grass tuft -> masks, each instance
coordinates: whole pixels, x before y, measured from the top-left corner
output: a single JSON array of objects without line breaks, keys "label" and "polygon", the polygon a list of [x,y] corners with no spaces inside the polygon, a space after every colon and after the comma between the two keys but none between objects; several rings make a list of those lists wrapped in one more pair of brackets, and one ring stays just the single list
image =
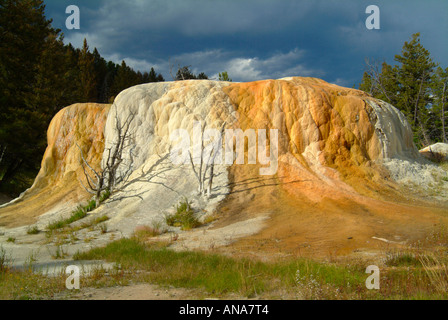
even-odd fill
[{"label": "grass tuft", "polygon": [[0,275],[8,271],[9,270],[9,266],[10,260],[6,253],[6,252],[2,246],[0,246]]},{"label": "grass tuft", "polygon": [[107,189],[100,195],[99,202],[100,203],[102,203],[110,197],[111,193],[109,189]]},{"label": "grass tuft", "polygon": [[162,223],[157,221],[153,221],[151,225],[151,226],[144,225],[142,226],[137,226],[135,230],[134,235],[137,239],[142,240],[147,240],[149,238],[155,237],[164,233],[167,231],[162,225]]},{"label": "grass tuft", "polygon": [[389,252],[387,253],[387,257],[385,263],[387,266],[394,267],[407,267],[414,266],[419,267],[421,266],[420,257],[415,254],[411,252],[401,251],[395,251],[393,252]]},{"label": "grass tuft", "polygon": [[93,211],[96,207],[96,202],[95,200],[91,200],[87,205],[83,206],[79,206],[73,211],[71,216],[69,218],[53,222],[48,225],[47,228],[50,231],[61,229],[74,222],[82,219],[86,217],[88,212]]},{"label": "grass tuft", "polygon": [[40,232],[37,226],[32,226],[34,227],[29,227],[27,230],[27,234],[31,235],[38,234]]},{"label": "grass tuft", "polygon": [[182,230],[189,230],[197,227],[201,225],[201,223],[196,216],[195,211],[191,208],[191,204],[186,198],[176,206],[176,213],[171,215],[166,215],[165,218],[167,225],[177,227],[181,227]]}]

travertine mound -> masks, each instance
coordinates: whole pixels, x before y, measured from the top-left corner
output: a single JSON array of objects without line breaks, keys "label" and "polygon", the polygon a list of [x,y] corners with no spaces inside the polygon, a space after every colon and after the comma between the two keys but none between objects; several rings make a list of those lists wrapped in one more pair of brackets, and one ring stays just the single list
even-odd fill
[{"label": "travertine mound", "polygon": [[[48,131],[48,147],[42,163],[42,168],[32,188],[18,201],[0,209],[0,225],[7,226],[29,224],[41,215],[69,213],[70,205],[88,197],[78,181],[83,178],[79,145],[91,165],[98,166],[102,158],[104,167],[109,148],[118,140],[117,123],[122,124],[132,117],[121,171],[132,168],[131,183],[97,210],[113,218],[107,222],[125,234],[131,233],[138,224],[148,224],[174,205],[183,195],[195,201],[195,205],[206,210],[216,209],[223,217],[217,225],[273,215],[278,220],[272,224],[286,234],[293,235],[300,230],[316,238],[322,228],[330,235],[340,237],[339,232],[351,232],[351,238],[355,235],[388,237],[374,231],[373,224],[386,219],[387,205],[382,204],[379,219],[373,218],[371,196],[375,198],[394,189],[389,173],[380,163],[389,159],[417,162],[422,160],[412,141],[412,131],[404,116],[394,107],[359,90],[344,88],[319,79],[295,77],[246,83],[238,83],[198,80],[144,84],[127,89],[119,94],[110,108],[106,105],[81,104],[68,107],[56,115]],[[224,123],[226,129],[278,130],[278,161],[274,175],[260,175],[260,169],[267,166],[256,164],[217,165],[212,198],[206,199],[196,196],[197,183],[190,165],[177,166],[165,161],[163,174],[147,180],[143,173],[172,149],[173,143],[169,138],[180,128],[192,134],[195,121],[206,122],[208,128],[220,129]],[[387,226],[400,228],[409,210],[394,208],[395,215]],[[411,222],[421,226],[421,221],[413,216]]]},{"label": "travertine mound", "polygon": [[[123,123],[132,115],[136,115],[130,129],[136,146],[133,159],[126,159],[125,163],[133,163],[136,172],[145,163],[147,168],[158,157],[171,149],[170,137],[176,129],[184,128],[193,136],[193,121],[207,121],[207,128],[219,129],[224,122],[227,128],[278,130],[278,170],[276,175],[283,182],[302,180],[310,181],[308,191],[299,191],[315,201],[332,193],[331,189],[353,192],[353,186],[361,188],[373,182],[381,184],[386,173],[374,165],[374,161],[392,158],[415,161],[420,156],[412,141],[412,131],[404,116],[390,104],[372,98],[362,91],[340,87],[315,78],[287,78],[278,80],[268,80],[245,83],[231,83],[211,81],[182,81],[140,85],[126,90],[118,95],[110,112],[106,126],[106,146],[110,147],[117,139],[116,121]],[[285,185],[296,196],[298,191]]]},{"label": "travertine mound", "polygon": [[447,161],[448,159],[448,144],[446,143],[436,143],[434,144],[424,148],[419,151],[421,154],[429,159],[437,160],[439,161],[443,160]]},{"label": "travertine mound", "polygon": [[[248,83],[228,83],[212,81],[185,81],[173,83],[161,83],[141,85],[125,90],[117,96],[106,125],[106,145],[110,146],[117,139],[116,114],[122,123],[132,114],[136,116],[130,127],[135,139],[137,159],[134,159],[136,169],[154,154],[162,154],[170,149],[170,135],[179,128],[187,129],[192,134],[193,121],[207,121],[207,128],[219,129],[225,121],[227,128],[278,130],[280,161],[293,165],[302,165],[325,175],[329,174],[328,168],[334,168],[343,172],[348,168],[365,164],[369,161],[390,158],[418,160],[418,152],[412,141],[412,131],[403,114],[389,104],[372,98],[361,91],[339,87],[314,78],[287,78],[287,79],[259,81]],[[336,171],[329,176],[338,175]]]}]

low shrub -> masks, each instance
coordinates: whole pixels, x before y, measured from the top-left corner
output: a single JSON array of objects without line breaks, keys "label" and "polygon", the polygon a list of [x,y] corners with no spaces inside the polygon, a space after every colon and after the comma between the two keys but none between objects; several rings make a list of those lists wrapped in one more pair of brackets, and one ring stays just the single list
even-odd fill
[{"label": "low shrub", "polygon": [[191,203],[185,198],[184,200],[179,203],[176,207],[176,213],[171,215],[166,215],[165,218],[167,225],[177,227],[181,227],[182,230],[189,230],[196,227],[200,226],[201,224],[196,215],[194,211],[191,207]]}]

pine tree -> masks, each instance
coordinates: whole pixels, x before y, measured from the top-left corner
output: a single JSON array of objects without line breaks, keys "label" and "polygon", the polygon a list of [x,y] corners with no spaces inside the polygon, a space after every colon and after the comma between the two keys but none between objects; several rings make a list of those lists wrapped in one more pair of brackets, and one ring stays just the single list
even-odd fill
[{"label": "pine tree", "polygon": [[179,81],[180,80],[202,79],[208,79],[208,76],[203,72],[199,73],[197,76],[190,70],[190,66],[185,66],[180,68],[179,68],[176,74],[175,80]]},{"label": "pine tree", "polygon": [[94,63],[95,59],[94,55],[89,52],[89,49],[86,38],[85,40],[84,38],[83,47],[80,52],[79,57],[78,63],[79,73],[79,96],[80,100],[77,102],[93,102],[97,101],[97,80],[95,72],[95,65]]},{"label": "pine tree", "polygon": [[125,89],[141,83],[142,79],[133,69],[126,65],[125,61],[123,60],[120,66],[119,66],[111,88],[111,97],[115,97],[119,93]]},{"label": "pine tree", "polygon": [[434,121],[431,121],[432,126],[430,132],[431,137],[433,140],[448,143],[448,134],[447,121],[448,111],[447,113],[448,105],[448,67],[444,70],[440,67],[438,67],[433,77],[433,85],[432,89],[433,97],[433,107]]},{"label": "pine tree", "polygon": [[208,76],[203,72],[201,72],[201,74],[200,72],[196,78],[197,79],[208,79]]},{"label": "pine tree", "polygon": [[0,0],[0,129],[0,189],[10,191],[17,187],[23,186],[23,180],[27,178],[19,173],[31,172],[35,174],[38,169],[43,148],[42,137],[45,137],[45,115],[39,107],[33,103],[33,96],[34,88],[37,78],[42,49],[45,45],[46,40],[52,33],[57,35],[58,31],[51,28],[51,20],[47,20],[44,14],[45,6],[42,0]]},{"label": "pine tree", "polygon": [[157,82],[157,76],[155,71],[154,68],[151,68],[150,73],[149,71],[148,82]]},{"label": "pine tree", "polygon": [[427,105],[431,102],[430,93],[432,75],[436,66],[430,57],[430,53],[421,45],[419,37],[420,33],[412,34],[412,40],[404,44],[401,55],[396,55],[394,60],[401,64],[398,69],[397,74],[397,81],[399,85],[399,94],[396,105],[407,114],[408,118],[416,133],[418,139],[422,141],[427,145],[431,143],[427,128],[427,121],[429,117]]},{"label": "pine tree", "polygon": [[397,99],[398,85],[396,78],[396,69],[389,65],[385,62],[381,63],[381,68],[379,63],[375,61],[371,61],[366,59],[367,70],[364,72],[362,80],[358,87],[359,89],[364,91],[379,99],[380,99],[392,104],[396,104],[395,103]]},{"label": "pine tree", "polygon": [[[17,194],[29,186],[38,171],[43,153],[46,146],[46,131],[51,118],[63,107],[78,102],[107,102],[124,89],[143,82],[145,75],[131,69],[123,62],[121,66],[104,59],[95,48],[92,54],[84,38],[83,49],[76,49],[70,44],[64,45],[60,30],[56,30],[51,27],[51,20],[47,20],[44,14],[45,8],[43,0],[0,0],[0,190]],[[153,68],[148,76],[153,81],[164,81],[162,75],[157,75]]]},{"label": "pine tree", "polygon": [[225,81],[232,82],[232,78],[231,80],[230,77],[228,75],[227,71],[223,71],[225,72],[219,73],[218,80],[221,81]]},{"label": "pine tree", "polygon": [[67,50],[63,43],[63,38],[53,34],[48,37],[42,50],[38,66],[36,80],[33,88],[32,105],[36,106],[45,114],[46,122],[45,129],[52,117],[62,108],[74,102],[71,92],[75,88],[73,84],[73,79],[68,71],[70,64],[69,58],[67,55]]},{"label": "pine tree", "polygon": [[375,96],[375,90],[374,81],[369,73],[370,72],[365,71],[363,74],[363,76],[361,82],[358,86],[358,89],[366,92],[373,96]]},{"label": "pine tree", "polygon": [[[444,106],[441,102],[443,101],[442,96],[433,92],[440,92],[443,81],[438,84],[434,85],[434,68],[438,65],[431,59],[429,51],[422,46],[419,39],[420,33],[412,34],[412,40],[404,43],[401,54],[395,56],[395,61],[400,64],[391,66],[384,62],[379,72],[377,64],[367,62],[368,69],[364,74],[362,81],[359,88],[370,93],[376,98],[383,100],[392,104],[405,114],[413,129],[414,135],[414,142],[420,147],[431,144],[434,141],[440,140],[442,133],[438,132],[444,121],[444,115],[436,108]],[[433,99],[439,97],[439,103],[433,104]]]},{"label": "pine tree", "polygon": [[110,72],[106,60],[101,56],[96,47],[93,52],[94,62],[94,67],[97,83],[96,87],[97,97],[95,101],[96,102],[104,103],[107,102],[108,98],[107,96],[108,94],[110,83],[109,84]]},{"label": "pine tree", "polygon": [[145,72],[144,75],[143,79],[143,83],[158,82],[160,82],[165,81],[162,75],[155,72],[154,68],[151,68],[150,72],[148,73]]},{"label": "pine tree", "polygon": [[189,66],[186,66],[179,68],[176,74],[176,76],[175,80],[185,80],[196,79],[196,77],[191,71]]}]

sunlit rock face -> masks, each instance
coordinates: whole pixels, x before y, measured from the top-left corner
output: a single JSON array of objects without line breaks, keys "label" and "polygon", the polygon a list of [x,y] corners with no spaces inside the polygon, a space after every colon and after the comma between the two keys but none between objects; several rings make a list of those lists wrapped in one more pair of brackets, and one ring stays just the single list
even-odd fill
[{"label": "sunlit rock face", "polygon": [[[273,174],[280,182],[305,181],[301,190],[286,184],[282,186],[293,196],[303,195],[316,201],[326,196],[333,196],[342,192],[351,192],[364,183],[381,183],[385,173],[374,162],[388,158],[417,159],[419,154],[412,142],[412,132],[403,115],[393,106],[373,98],[362,91],[340,87],[315,78],[294,77],[275,80],[267,80],[245,83],[237,83],[200,80],[143,84],[125,90],[116,97],[113,105],[83,104],[72,105],[59,112],[51,122],[48,132],[48,146],[42,161],[42,167],[32,188],[16,203],[0,209],[0,224],[7,225],[21,223],[11,217],[14,212],[24,217],[34,218],[47,212],[56,206],[56,201],[47,201],[45,197],[52,197],[62,202],[70,200],[75,202],[88,196],[79,183],[83,174],[80,149],[92,167],[99,168],[102,157],[103,165],[109,149],[118,140],[117,123],[125,123],[131,116],[129,148],[133,147],[134,158],[129,159],[129,153],[125,151],[123,164],[132,164],[135,175],[152,165],[158,157],[169,152],[173,146],[171,136],[177,129],[184,129],[192,135],[195,121],[206,122],[208,128],[220,129],[224,125],[228,129],[278,130],[278,169]],[[190,172],[179,178],[187,180],[193,190],[195,181]],[[243,164],[240,171],[249,170],[252,165]],[[216,169],[227,176],[225,166]],[[142,183],[138,188],[140,192],[146,186]],[[273,142],[267,137],[268,149]],[[192,170],[187,164],[183,172]]]},{"label": "sunlit rock face", "polygon": [[443,161],[441,160],[447,161],[448,159],[448,144],[446,143],[435,143],[435,144],[428,146],[424,148],[419,151],[422,155],[429,159],[437,161]]},{"label": "sunlit rock face", "polygon": [[358,164],[371,160],[393,157],[417,158],[417,151],[412,142],[412,132],[403,115],[393,106],[370,97],[365,92],[340,87],[315,78],[286,78],[278,80],[270,80],[239,84],[233,84],[223,89],[229,96],[240,117],[239,122],[243,128],[275,128],[279,130],[280,144],[280,154],[292,153],[297,159],[304,159],[309,163],[317,163],[328,166]]},{"label": "sunlit rock face", "polygon": [[47,134],[47,141],[48,145],[42,160],[41,168],[31,188],[27,190],[17,199],[13,200],[11,204],[0,209],[0,224],[12,226],[34,222],[35,218],[51,210],[68,211],[79,202],[86,199],[89,195],[81,186],[79,182],[83,177],[82,159],[80,150],[83,150],[84,157],[94,168],[99,169],[104,146],[104,129],[110,105],[89,103],[71,105],[58,112],[50,123]]},{"label": "sunlit rock face", "polygon": [[194,121],[207,121],[207,127],[219,129],[225,121],[227,128],[255,129],[278,130],[279,156],[284,158],[292,155],[302,165],[311,166],[315,165],[339,168],[362,164],[372,160],[397,157],[409,159],[418,158],[418,152],[412,142],[412,132],[403,115],[393,106],[372,98],[361,91],[339,87],[314,78],[287,78],[278,80],[268,80],[245,83],[230,83],[211,81],[189,81],[148,84],[137,86],[124,91],[117,96],[106,125],[106,139],[108,146],[116,140],[116,114],[122,123],[132,114],[136,115],[131,127],[135,139],[137,159],[136,167],[144,163],[146,158],[170,149],[170,135],[179,128],[186,128],[191,134]]},{"label": "sunlit rock face", "polygon": [[48,146],[44,155],[40,171],[36,179],[33,187],[40,188],[50,185],[55,186],[55,184],[65,184],[74,179],[77,179],[83,176],[81,150],[85,160],[94,168],[98,170],[104,147],[104,129],[110,105],[87,103],[85,104],[75,104],[63,109],[55,116],[50,124],[47,135]]}]

